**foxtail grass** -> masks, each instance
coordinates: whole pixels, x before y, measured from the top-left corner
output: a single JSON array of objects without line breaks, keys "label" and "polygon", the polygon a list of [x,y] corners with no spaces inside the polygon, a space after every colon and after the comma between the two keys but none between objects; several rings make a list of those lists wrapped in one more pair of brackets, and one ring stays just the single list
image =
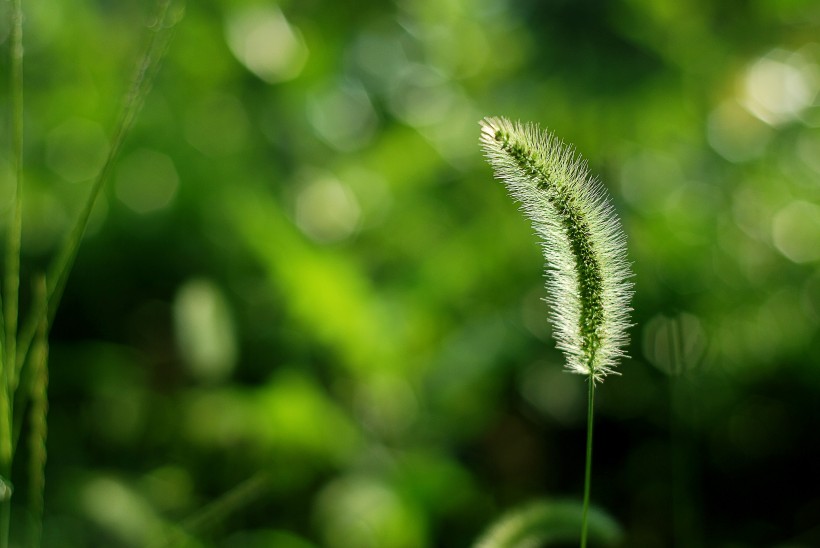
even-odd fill
[{"label": "foxtail grass", "polygon": [[617,363],[625,355],[632,289],[630,268],[626,255],[626,238],[601,182],[590,174],[586,163],[574,150],[549,133],[532,124],[513,123],[504,118],[491,117],[481,121],[480,143],[497,179],[501,180],[531,222],[541,241],[546,263],[547,297],[556,345],[564,354],[568,371],[588,377],[588,415],[581,547],[586,547],[591,471],[594,391],[595,383],[616,372]]}]

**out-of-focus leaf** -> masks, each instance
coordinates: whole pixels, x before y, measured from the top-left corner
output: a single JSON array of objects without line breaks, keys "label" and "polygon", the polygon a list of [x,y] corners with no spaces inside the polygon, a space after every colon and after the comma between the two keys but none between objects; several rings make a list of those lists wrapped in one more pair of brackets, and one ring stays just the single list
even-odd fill
[{"label": "out-of-focus leaf", "polygon": [[[543,500],[512,509],[496,521],[475,544],[475,548],[537,548],[551,545],[557,543],[579,540],[582,525],[583,507],[580,502],[570,501]],[[622,531],[617,522],[601,510],[593,507],[589,509],[588,522],[589,537],[593,545],[606,546],[616,546],[622,536]]]}]

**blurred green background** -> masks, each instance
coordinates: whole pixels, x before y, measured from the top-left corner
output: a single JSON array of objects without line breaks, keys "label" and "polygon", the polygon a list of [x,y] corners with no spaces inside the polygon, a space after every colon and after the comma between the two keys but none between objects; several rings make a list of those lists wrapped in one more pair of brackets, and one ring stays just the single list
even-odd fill
[{"label": "blurred green background", "polygon": [[[636,276],[631,357],[597,391],[592,500],[623,525],[626,547],[820,546],[820,99],[820,4],[816,0],[676,1],[400,0],[302,1],[190,0],[163,65],[90,226],[52,331],[45,546],[144,546],[173,530],[202,545],[359,548],[466,547],[504,510],[539,497],[581,498],[585,431],[585,380],[564,372],[547,324],[542,259],[533,231],[480,156],[477,121],[486,114],[535,121],[576,146],[607,186],[624,225]],[[45,268],[74,219],[105,154],[111,128],[146,35],[151,3],[131,1],[26,2],[24,301],[31,276]],[[10,218],[12,181],[7,130],[0,151],[0,214]],[[16,465],[15,484],[25,485],[24,454]],[[2,117],[8,128],[8,91],[3,87]],[[0,35],[7,47],[6,17]]]}]

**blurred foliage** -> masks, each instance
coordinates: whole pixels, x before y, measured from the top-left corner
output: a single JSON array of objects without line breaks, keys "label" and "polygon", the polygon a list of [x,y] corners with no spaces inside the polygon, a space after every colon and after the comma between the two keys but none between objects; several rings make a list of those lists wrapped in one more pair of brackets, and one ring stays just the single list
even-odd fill
[{"label": "blurred foliage", "polygon": [[[580,540],[584,509],[584,505],[578,501],[540,500],[510,510],[488,529],[476,544],[475,548],[530,548],[544,546],[553,546],[561,544],[574,545]],[[599,509],[592,507],[589,511],[588,519],[589,523],[588,532],[593,545],[614,546],[621,542],[622,532],[617,523]]]},{"label": "blurred foliage", "polygon": [[[624,527],[624,546],[820,546],[818,476],[820,405],[820,5],[814,0],[689,1],[355,0],[346,3],[205,0],[189,2],[159,77],[127,142],[106,199],[97,207],[52,332],[44,546],[138,546],[172,537],[195,546],[367,547],[466,546],[507,509],[537,497],[580,496],[583,478],[584,380],[564,373],[546,321],[540,252],[528,226],[479,156],[477,120],[492,114],[537,121],[577,147],[608,186],[625,228],[637,278],[631,359],[599,390],[592,498]],[[25,3],[25,191],[23,303],[30,301],[29,280],[45,267],[77,213],[108,146],[108,135],[143,42],[150,6],[136,0]],[[8,131],[0,146],[0,215],[9,218],[11,187]],[[230,495],[261,473],[265,487],[245,498]],[[195,518],[225,497],[232,502],[226,511]],[[4,84],[0,114],[8,128],[7,88]]]}]

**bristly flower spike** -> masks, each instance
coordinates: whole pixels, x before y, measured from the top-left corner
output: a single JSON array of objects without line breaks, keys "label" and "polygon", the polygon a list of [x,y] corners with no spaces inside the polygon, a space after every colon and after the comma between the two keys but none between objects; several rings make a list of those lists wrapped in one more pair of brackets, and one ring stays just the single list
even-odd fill
[{"label": "bristly flower spike", "polygon": [[629,314],[632,294],[631,271],[626,256],[626,241],[618,219],[599,180],[590,175],[586,162],[553,135],[532,124],[513,123],[504,118],[486,118],[481,121],[481,145],[498,179],[504,182],[513,198],[518,201],[541,239],[546,262],[546,272],[550,317],[558,347],[566,356],[566,367],[570,372],[587,375],[595,381],[602,381],[605,376],[613,373],[619,359],[625,356],[624,348],[628,343]]}]

